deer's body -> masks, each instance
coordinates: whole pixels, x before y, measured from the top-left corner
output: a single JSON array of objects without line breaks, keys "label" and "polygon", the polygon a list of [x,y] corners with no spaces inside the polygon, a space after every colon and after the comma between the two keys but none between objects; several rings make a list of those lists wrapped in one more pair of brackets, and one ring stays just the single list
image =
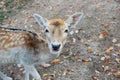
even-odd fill
[{"label": "deer's body", "polygon": [[[49,51],[46,43],[41,39],[39,37],[37,34],[27,31],[23,30],[17,30],[16,28],[16,30],[9,28],[5,29],[7,28],[1,28],[0,31],[0,44],[1,42],[0,47],[0,64],[11,63],[18,63],[32,65],[38,63],[40,64],[41,63],[48,61],[52,59],[52,56]],[[54,57],[56,56],[54,55],[53,55]]]},{"label": "deer's body", "polygon": [[[43,27],[45,32],[44,32],[46,36],[46,42],[38,35],[37,34],[30,31],[22,30],[18,29],[6,28],[0,27],[0,64],[14,63],[18,63],[24,66],[26,72],[25,75],[25,80],[29,80],[29,75],[30,75],[37,80],[41,80],[41,78],[39,74],[35,68],[34,65],[37,64],[43,64],[52,60],[59,56],[65,43],[67,38],[68,32],[69,27],[67,26],[75,26],[81,18],[83,14],[84,13],[77,13],[73,15],[66,21],[65,21],[61,19],[55,19],[49,20],[49,21],[40,16],[41,15],[35,14],[34,16],[40,26]],[[8,77],[5,75],[0,71],[0,78],[4,80],[13,80],[12,78]],[[49,64],[48,65],[49,67]]]}]

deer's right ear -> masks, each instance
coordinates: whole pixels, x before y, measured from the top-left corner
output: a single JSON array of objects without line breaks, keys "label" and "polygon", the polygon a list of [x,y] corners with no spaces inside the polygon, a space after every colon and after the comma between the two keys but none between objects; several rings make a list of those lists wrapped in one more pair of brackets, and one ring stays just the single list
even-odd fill
[{"label": "deer's right ear", "polygon": [[47,19],[44,18],[38,14],[37,15],[35,12],[34,17],[37,22],[41,27],[45,28],[46,26]]}]

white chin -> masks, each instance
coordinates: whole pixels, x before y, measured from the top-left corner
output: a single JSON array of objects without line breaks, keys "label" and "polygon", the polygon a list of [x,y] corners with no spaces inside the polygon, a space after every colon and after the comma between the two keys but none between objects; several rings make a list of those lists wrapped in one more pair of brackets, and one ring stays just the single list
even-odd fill
[{"label": "white chin", "polygon": [[61,51],[53,51],[52,49],[51,53],[56,54],[60,52]]}]

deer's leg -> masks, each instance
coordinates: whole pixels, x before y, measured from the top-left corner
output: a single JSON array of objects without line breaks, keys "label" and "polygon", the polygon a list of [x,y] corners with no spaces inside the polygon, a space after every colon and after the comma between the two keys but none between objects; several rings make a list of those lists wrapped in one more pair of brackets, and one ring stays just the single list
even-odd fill
[{"label": "deer's leg", "polygon": [[[33,65],[31,66],[32,65],[27,65],[26,67],[25,65],[26,72],[27,70],[26,77],[30,77],[28,76],[29,74],[32,75],[33,78],[37,80],[42,80],[41,77]],[[28,78],[28,80],[29,80],[29,79]]]},{"label": "deer's leg", "polygon": [[8,77],[0,71],[0,78],[4,80],[14,80],[12,78]]},{"label": "deer's leg", "polygon": [[26,68],[25,66],[25,73],[26,71],[25,76],[25,80],[29,80],[29,73]]}]

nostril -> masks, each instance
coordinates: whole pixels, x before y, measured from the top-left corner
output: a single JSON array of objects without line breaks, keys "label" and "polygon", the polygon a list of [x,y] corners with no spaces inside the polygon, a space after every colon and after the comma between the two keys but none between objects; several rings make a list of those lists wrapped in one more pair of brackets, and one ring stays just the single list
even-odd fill
[{"label": "nostril", "polygon": [[60,43],[59,45],[52,45],[53,50],[58,51],[60,47]]}]

